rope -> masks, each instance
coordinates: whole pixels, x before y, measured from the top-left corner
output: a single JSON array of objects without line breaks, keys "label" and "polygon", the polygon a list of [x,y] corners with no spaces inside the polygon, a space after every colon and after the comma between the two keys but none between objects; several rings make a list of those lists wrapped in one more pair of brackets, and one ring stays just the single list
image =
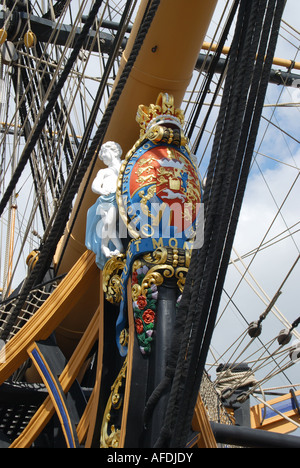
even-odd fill
[{"label": "rope", "polygon": [[218,379],[215,387],[218,393],[221,394],[225,390],[229,388],[238,388],[255,385],[257,382],[253,372],[249,370],[238,372],[232,371],[231,369],[227,369],[218,373]]},{"label": "rope", "polygon": [[300,428],[300,424],[297,423],[297,422],[290,418],[285,414],[281,412],[269,404],[264,400],[256,396],[254,397],[262,404],[267,407],[271,410],[276,413],[283,418],[297,427]]},{"label": "rope", "polygon": [[[183,399],[187,398],[187,392],[191,394],[191,402],[188,408],[191,420],[193,412],[192,402],[196,399],[198,383],[203,371],[205,360],[222,290],[238,218],[252,157],[266,90],[273,57],[277,40],[280,21],[283,12],[284,2],[279,3],[274,17],[275,3],[270,0],[265,18],[265,22],[261,39],[256,66],[253,73],[253,83],[249,95],[243,123],[245,128],[241,128],[240,139],[237,149],[237,156],[235,168],[230,179],[231,191],[230,189],[224,208],[225,214],[229,222],[223,231],[220,229],[221,236],[217,238],[217,242],[220,246],[219,250],[220,266],[216,268],[214,259],[211,273],[208,277],[208,285],[206,297],[202,301],[202,310],[210,309],[206,324],[200,323],[199,330],[196,334],[197,342],[200,337],[204,340],[202,346],[194,346],[191,362],[197,362],[197,354],[199,352],[198,367],[193,390],[189,392],[187,386]],[[256,23],[256,29],[253,38],[252,52],[254,48],[254,41],[259,39],[257,34],[261,29],[261,25]],[[172,444],[183,443],[183,438],[176,433]],[[191,366],[186,381],[190,383],[194,371]],[[218,278],[214,288],[209,285],[214,278],[215,274]],[[263,13],[261,8],[265,9],[266,5],[261,4],[258,9],[258,16]],[[274,15],[272,34],[268,46],[269,33]],[[180,424],[185,424],[187,430],[188,420],[187,416]],[[227,239],[224,243],[222,236],[227,234]],[[238,86],[238,80],[234,80],[234,86]],[[263,60],[268,49],[266,62]],[[248,55],[247,46],[244,52]],[[231,210],[232,205],[232,212],[228,212],[227,207]],[[234,165],[230,165],[231,166],[234,170]],[[210,298],[213,293],[213,299]],[[183,414],[181,411],[181,420]],[[240,121],[237,120],[235,125]]]},{"label": "rope", "polygon": [[21,156],[16,169],[6,190],[0,203],[0,216],[1,216],[10,198],[23,171],[43,129],[47,120],[50,115],[64,85],[70,73],[80,51],[80,50],[84,43],[91,27],[99,10],[103,0],[96,0],[94,5],[89,14],[86,22],[80,34],[77,39],[71,54],[61,75],[56,85],[50,94],[48,103],[32,136],[32,137],[26,146]]},{"label": "rope", "polygon": [[[198,119],[208,92],[209,92],[212,81],[215,75],[215,70],[222,53],[223,48],[225,44],[227,38],[239,5],[239,0],[235,0],[235,2],[232,8],[221,38],[218,43],[218,47],[216,52],[214,55],[208,71],[206,74],[206,78],[204,87],[201,95],[192,121],[190,125],[190,130],[187,136],[190,141],[192,139],[192,135],[197,124]],[[202,124],[202,130],[197,137],[193,147],[193,152],[196,153],[202,136],[204,131],[205,125],[209,118],[211,112],[214,106],[218,94],[217,91],[214,95],[213,99],[208,111]],[[219,84],[223,82],[223,75],[226,71],[227,65],[226,65],[223,72],[220,77]],[[227,56],[226,63],[227,63],[228,58]]]},{"label": "rope", "polygon": [[[188,316],[189,304],[189,298],[195,286],[194,281],[191,279],[196,277],[192,274],[186,278],[185,291],[190,291],[184,295],[180,303],[180,312],[177,317],[173,331],[172,343],[170,347],[172,351],[167,361],[166,370],[166,375],[160,384],[153,392],[149,398],[146,405],[144,415],[144,422],[146,426],[156,404],[167,388],[169,388],[173,380],[175,372],[177,360],[177,352],[173,351],[178,349],[178,345],[181,341],[182,337],[182,331],[185,325]],[[237,0],[233,8],[232,9],[221,40],[218,56],[214,58],[210,71],[206,85],[203,91],[203,97],[200,101],[193,123],[195,125],[206,95],[213,76],[214,67],[217,61],[227,37],[230,28],[234,19],[235,14],[238,7],[239,0]],[[168,429],[165,433],[163,429],[161,438],[157,443],[160,447],[161,441],[168,437]],[[189,270],[192,271],[195,269],[197,260],[192,257],[192,258]],[[175,403],[172,399],[172,394],[170,397],[169,403],[172,407]],[[190,138],[192,135],[192,131],[190,131]]]},{"label": "rope", "polygon": [[[169,425],[169,438],[171,435],[171,428],[174,422],[175,411],[170,408],[179,408],[179,404],[178,395],[182,394],[183,390],[182,381],[182,375],[186,374],[187,370],[187,364],[183,358],[186,351],[187,336],[194,328],[194,314],[192,311],[187,317],[181,349],[179,353],[177,368],[175,377],[173,383],[170,399],[166,416],[166,429]],[[187,313],[190,307],[191,312],[195,307],[197,300],[194,294],[200,290],[203,273],[206,266],[204,262],[200,259],[199,251],[194,251],[188,276],[195,278],[188,291],[185,287],[181,304]],[[210,168],[214,167],[214,171],[210,170],[208,173],[206,187],[204,195],[206,199],[210,198],[210,193],[213,181],[216,177],[217,170],[225,172],[224,168],[219,163],[217,160],[217,152],[222,130],[220,123],[225,122],[227,107],[227,101],[229,101],[229,90],[227,86],[224,91],[223,100],[223,104],[220,111],[219,124],[216,130],[216,134],[214,146],[210,162]],[[212,226],[211,224],[213,220],[208,218],[206,213],[205,231],[212,231]],[[210,208],[213,213],[217,213],[219,201],[215,196],[214,205],[211,203]],[[228,68],[227,83],[233,79],[234,73],[233,67]],[[207,250],[210,239],[206,233],[204,245],[202,249],[203,252]],[[221,193],[220,178],[216,183],[216,195]],[[237,54],[237,44],[233,43],[231,48],[233,57]],[[157,447],[163,446],[167,441],[160,438],[157,443]],[[238,19],[237,29],[241,27],[241,15]],[[220,161],[224,166],[225,159]],[[207,212],[207,206],[205,203],[205,208]],[[181,314],[181,306],[180,308],[179,315]],[[219,168],[216,166],[218,162]]]},{"label": "rope", "polygon": [[200,251],[193,251],[191,265],[188,276],[192,277],[192,289],[188,288],[184,290],[178,316],[187,312],[185,327],[181,332],[181,341],[176,348],[177,362],[164,424],[156,446],[184,447],[191,422],[198,393],[224,282],[251,162],[277,39],[284,4],[284,0],[256,1],[249,2],[241,0],[235,35],[232,44],[227,76],[209,168],[204,196],[205,222],[204,245]]},{"label": "rope", "polygon": [[[28,293],[36,281],[41,281],[40,277],[44,274],[48,267],[49,260],[51,261],[58,241],[60,238],[67,219],[66,207],[70,207],[85,174],[91,162],[96,160],[103,140],[113,112],[125,86],[129,75],[134,64],[159,5],[161,0],[154,0],[138,33],[130,56],[120,78],[117,86],[106,109],[91,145],[75,177],[71,188],[66,194],[64,202],[59,209],[47,241],[42,250],[37,263],[31,274],[26,280],[21,291],[18,303],[13,310],[8,324],[0,339],[6,340],[11,326],[17,316],[19,310],[26,299]],[[92,14],[97,15],[94,7],[89,16]],[[91,23],[88,20],[84,25]]]}]

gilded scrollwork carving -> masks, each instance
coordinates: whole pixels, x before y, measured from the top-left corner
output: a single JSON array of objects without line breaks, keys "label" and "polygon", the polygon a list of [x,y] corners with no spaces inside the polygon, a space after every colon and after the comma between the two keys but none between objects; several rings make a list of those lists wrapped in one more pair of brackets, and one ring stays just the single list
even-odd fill
[{"label": "gilded scrollwork carving", "polygon": [[121,255],[116,257],[113,257],[109,260],[106,263],[103,270],[103,288],[105,295],[106,300],[112,303],[119,303],[121,300],[121,285],[120,283],[121,275],[126,263],[125,255]]},{"label": "gilded scrollwork carving", "polygon": [[143,256],[144,261],[151,264],[157,264],[166,263],[168,256],[168,252],[167,248],[163,247],[159,247],[153,252],[151,252]]},{"label": "gilded scrollwork carving", "polygon": [[180,267],[176,269],[175,274],[175,275],[177,279],[177,285],[181,293],[182,293],[184,288],[186,277],[188,270],[188,268],[184,267]]},{"label": "gilded scrollwork carving", "polygon": [[142,353],[148,355],[151,351],[151,345],[154,338],[154,334],[157,316],[156,305],[159,287],[164,283],[165,279],[175,278],[180,293],[182,293],[184,286],[190,260],[190,256],[189,251],[182,249],[159,247],[154,251],[144,255],[133,263],[132,274],[132,295],[135,324],[138,342]]},{"label": "gilded scrollwork carving", "polygon": [[[144,279],[140,290],[143,294],[145,289],[147,289],[151,284],[155,284],[158,286],[163,283],[163,278],[170,278],[174,276],[178,279],[177,284],[181,293],[182,293],[186,276],[190,262],[190,253],[183,249],[159,248],[143,257],[144,260],[150,268]],[[150,266],[154,264],[154,266]]]},{"label": "gilded scrollwork carving", "polygon": [[155,266],[149,270],[142,282],[141,288],[141,292],[144,296],[145,295],[150,287],[154,284],[157,288],[158,287],[162,284],[163,284],[163,278],[166,277],[172,277],[174,273],[174,271],[172,267],[168,265],[158,265],[160,266]]},{"label": "gilded scrollwork carving", "polygon": [[111,389],[111,393],[106,406],[102,422],[100,444],[100,448],[119,448],[120,432],[120,424],[122,416],[123,399],[125,383],[126,379],[127,363],[127,357]]}]

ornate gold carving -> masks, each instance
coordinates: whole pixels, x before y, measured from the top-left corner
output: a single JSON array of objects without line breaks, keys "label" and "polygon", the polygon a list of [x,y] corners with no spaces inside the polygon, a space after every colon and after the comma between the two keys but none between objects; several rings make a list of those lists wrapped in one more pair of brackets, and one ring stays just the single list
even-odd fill
[{"label": "ornate gold carving", "polygon": [[186,277],[187,271],[188,273],[188,268],[184,267],[180,267],[175,270],[175,275],[177,279],[178,279],[177,284],[178,287],[182,294],[184,288]]},{"label": "ornate gold carving", "polygon": [[[152,104],[148,107],[144,105],[139,105],[136,119],[141,127],[140,137],[126,155],[121,166],[117,186],[116,197],[121,218],[126,223],[129,234],[134,239],[140,238],[140,234],[135,227],[135,216],[131,219],[132,223],[128,222],[128,215],[127,198],[122,192],[122,181],[128,164],[131,158],[142,145],[144,150],[147,151],[147,146],[152,147],[150,144],[144,143],[148,140],[156,144],[163,143],[179,147],[183,147],[190,157],[190,162],[197,172],[196,162],[193,159],[188,143],[188,139],[184,134],[182,129],[184,122],[184,114],[182,110],[175,108],[173,96],[164,93],[160,93],[157,99],[156,104]],[[165,173],[163,168],[159,168],[157,175],[157,181],[162,184],[169,179],[169,190],[179,190],[181,182],[179,177],[175,179],[170,180],[168,175],[172,173]],[[192,184],[188,184],[186,195],[186,201],[191,204],[191,209],[193,213],[195,212],[196,202],[200,197],[200,190]],[[150,171],[149,166],[137,171],[137,177],[150,177],[150,182],[154,183],[153,174],[144,171]],[[141,234],[146,237],[152,237],[152,230],[146,225]],[[191,215],[188,210],[184,210],[184,217],[190,221]],[[145,204],[149,198],[147,193],[142,204],[142,209],[147,209]],[[155,220],[152,219],[152,225],[155,226]],[[148,164],[152,161],[148,158],[147,162]],[[139,163],[143,164],[143,158]]]},{"label": "ornate gold carving", "polygon": [[119,303],[121,300],[121,290],[120,277],[125,266],[126,260],[125,255],[121,255],[116,257],[113,257],[109,260],[106,263],[103,270],[103,289],[105,294],[105,298],[112,303]]},{"label": "ornate gold carving", "polygon": [[[141,137],[145,135],[148,130],[150,135],[152,135],[152,127],[157,123],[163,123],[165,122],[174,124],[180,129],[184,124],[184,114],[182,110],[175,108],[173,96],[169,95],[166,93],[160,93],[157,99],[156,104],[150,104],[150,106],[140,105],[138,108],[136,119],[141,128],[140,135]],[[161,131],[156,129],[153,134],[154,138],[162,138]]]},{"label": "ornate gold carving", "polygon": [[[177,284],[182,293],[185,282],[185,278],[190,264],[191,255],[189,250],[166,247],[158,247],[156,250],[150,253],[143,255],[142,259],[137,259],[133,264],[132,271],[134,272],[146,264],[149,269],[141,285],[135,283],[132,288],[132,297],[134,301],[141,295],[145,295],[152,283],[159,287],[163,282],[163,278],[170,278],[174,276],[178,279]],[[122,255],[108,260],[103,271],[103,288],[106,300],[112,303],[119,303],[121,300],[121,275],[125,266],[126,258]]]},{"label": "ornate gold carving", "polygon": [[147,263],[158,264],[166,263],[173,266],[174,268],[178,266],[183,267],[188,267],[190,263],[190,259],[191,255],[190,251],[185,249],[180,249],[168,247],[158,247],[155,251],[150,253],[143,256],[143,258]]},{"label": "ornate gold carving", "polygon": [[121,421],[121,413],[123,402],[123,392],[121,392],[121,388],[124,388],[125,378],[126,380],[127,362],[127,356],[122,367],[111,389],[111,393],[106,406],[102,423],[101,431],[100,444],[100,448],[118,448],[119,444],[120,436],[120,429],[117,428],[115,424],[112,424],[113,416],[115,419],[115,414],[120,412],[119,417]]},{"label": "ornate gold carving", "polygon": [[141,286],[138,284],[134,284],[132,288],[132,297],[133,301],[136,301],[141,294]]},{"label": "ornate gold carving", "polygon": [[120,334],[119,341],[122,347],[123,346],[127,346],[128,344],[129,337],[129,333],[127,329],[126,328],[122,330]]},{"label": "ornate gold carving", "polygon": [[155,250],[155,251],[150,253],[143,256],[143,258],[146,262],[151,263],[157,264],[161,263],[165,263],[167,260],[168,255],[168,251],[167,248],[161,247],[160,247]]},{"label": "ornate gold carving", "polygon": [[146,295],[148,290],[151,286],[153,284],[157,286],[160,286],[163,282],[163,276],[157,271],[155,270],[163,270],[163,274],[165,277],[169,277],[173,275],[173,272],[170,270],[173,268],[167,265],[158,265],[149,270],[146,275],[143,281],[142,282],[141,289],[141,293],[142,295]]},{"label": "ornate gold carving", "polygon": [[[186,250],[173,248],[159,247],[154,251],[143,256],[143,261],[149,268],[141,284],[134,284],[132,290],[132,296],[134,301],[141,295],[146,295],[147,291],[151,286],[153,284],[160,286],[163,282],[165,278],[171,278],[175,276],[179,289],[182,293],[184,286],[186,276],[190,262],[190,252]],[[140,259],[133,264],[133,271],[135,271],[143,265]]]}]

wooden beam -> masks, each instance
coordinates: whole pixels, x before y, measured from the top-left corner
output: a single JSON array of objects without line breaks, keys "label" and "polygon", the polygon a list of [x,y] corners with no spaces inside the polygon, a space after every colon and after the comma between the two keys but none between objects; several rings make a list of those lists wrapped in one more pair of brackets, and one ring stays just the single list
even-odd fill
[{"label": "wooden beam", "polygon": [[197,441],[197,448],[217,448],[217,444],[214,436],[206,410],[199,392],[197,399],[192,423],[192,427],[194,431],[199,432],[199,437]]},{"label": "wooden beam", "polygon": [[28,357],[27,350],[31,344],[35,341],[43,340],[49,337],[50,335],[66,316],[70,313],[80,297],[82,292],[85,291],[95,274],[100,274],[95,262],[95,256],[91,251],[86,251],[80,258],[68,274],[41,307],[10,341],[2,348],[0,359],[0,385],[8,379],[13,373]]},{"label": "wooden beam", "polygon": [[[273,61],[273,65],[283,66],[284,67],[290,70],[295,69],[300,70],[300,62],[296,62],[292,60],[279,58],[278,57],[274,57]],[[213,44],[208,42],[204,42],[202,46],[202,49],[214,52],[218,49],[218,44]],[[222,50],[222,54],[227,55],[229,54],[230,48],[231,47],[224,47]]]},{"label": "wooden beam", "polygon": [[[104,328],[104,301],[103,280],[103,276],[101,271],[100,280],[100,312],[98,330],[98,346],[97,365],[96,378],[94,388],[90,400],[91,400],[90,407],[84,417],[86,421],[82,418],[81,424],[86,430],[86,441],[85,448],[91,448],[93,444],[94,439],[94,435],[96,423],[99,416],[99,405],[101,384],[102,378],[103,356]],[[98,448],[100,445],[100,437],[99,435]]]},{"label": "wooden beam", "polygon": [[283,395],[250,408],[250,413],[251,427],[257,429],[284,434],[292,432],[297,429],[297,427],[300,423],[300,413],[297,407],[300,407],[300,391],[296,391],[296,392]]},{"label": "wooden beam", "polygon": [[129,324],[128,333],[129,333],[127,366],[126,375],[126,380],[125,389],[122,419],[120,435],[119,446],[118,448],[124,448],[125,444],[126,433],[127,427],[127,421],[129,404],[132,375],[133,357],[134,338],[135,330],[134,319],[134,315],[132,305],[132,290],[131,277],[128,281],[127,290],[128,317],[128,326]]}]

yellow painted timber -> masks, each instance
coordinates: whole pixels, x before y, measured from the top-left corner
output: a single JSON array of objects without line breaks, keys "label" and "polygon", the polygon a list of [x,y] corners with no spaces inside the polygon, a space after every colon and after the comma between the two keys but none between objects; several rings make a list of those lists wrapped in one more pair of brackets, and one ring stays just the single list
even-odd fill
[{"label": "yellow painted timber", "polygon": [[[296,430],[297,426],[292,422],[294,421],[298,424],[300,424],[300,415],[297,409],[292,409],[285,411],[281,411],[289,420],[280,414],[274,412],[272,417],[265,417],[265,405],[261,403],[250,408],[250,413],[251,427],[257,429],[265,430],[271,432],[281,433],[284,434],[292,432]],[[291,400],[291,394],[287,394],[268,401],[267,402],[268,406],[277,406],[279,410],[281,406],[283,409],[285,405],[277,405],[286,401]],[[296,391],[295,394],[296,397],[300,395],[300,391]]]},{"label": "yellow painted timber", "polygon": [[195,407],[194,414],[192,422],[192,427],[194,431],[199,432],[199,437],[197,441],[197,448],[217,448],[217,444],[211,427],[207,413],[200,394],[198,394],[197,401]]},{"label": "yellow painted timber", "polygon": [[131,281],[132,280],[128,281],[127,290],[128,316],[128,324],[129,326],[128,331],[129,335],[128,348],[127,360],[126,379],[124,399],[121,425],[119,445],[118,448],[124,448],[125,440],[126,437],[127,421],[130,397],[130,392],[132,376],[133,353],[135,329],[133,309],[132,308],[132,288]]},{"label": "yellow painted timber", "polygon": [[[86,251],[56,289],[47,300],[33,316],[7,344],[1,351],[3,355],[0,366],[0,385],[10,377],[13,373],[27,358],[27,348],[35,341],[46,339],[61,322],[65,316],[69,314],[77,303],[82,294],[89,286],[95,276],[99,275],[99,271],[95,263],[95,256],[91,251]],[[86,313],[86,309],[82,309],[82,315]],[[91,315],[95,312],[96,307]]]},{"label": "yellow painted timber", "polygon": [[[102,378],[103,356],[104,327],[104,294],[103,290],[102,281],[103,277],[101,272],[100,291],[100,313],[98,329],[99,329],[98,338],[98,346],[97,365],[96,378],[94,388],[91,397],[91,407],[87,415],[84,415],[85,418],[89,417],[88,424],[82,421],[82,425],[87,429],[86,445],[84,446],[87,448],[91,448],[93,440],[95,428],[96,423],[98,415],[101,384]],[[100,445],[100,439],[99,441],[99,447]]]},{"label": "yellow painted timber", "polygon": [[[28,350],[28,354],[37,369],[44,384],[48,391],[49,396],[51,399],[61,425],[62,431],[64,435],[66,443],[68,448],[75,447],[76,445],[76,432],[73,428],[72,422],[68,412],[64,397],[64,393],[59,386],[47,362],[44,357],[39,351],[37,344],[33,343]],[[37,352],[38,356],[42,360],[44,368],[46,368],[47,373],[50,377],[53,385],[58,395],[60,400],[60,404],[58,404],[51,386],[49,383],[47,378],[42,370],[38,364],[34,352]],[[64,414],[65,412],[66,422],[62,416],[62,412],[60,409],[60,405],[63,409]],[[70,439],[68,436],[66,428],[67,426],[70,430]]]},{"label": "yellow painted timber", "polygon": [[86,440],[88,431],[90,426],[90,422],[92,418],[93,414],[94,399],[95,393],[95,386],[94,388],[91,395],[89,399],[86,407],[80,421],[79,422],[77,428],[77,434],[80,446],[81,445],[83,445],[85,440]]},{"label": "yellow painted timber", "polygon": [[[300,62],[296,62],[292,60],[279,58],[278,57],[274,57],[273,61],[273,65],[281,66],[290,70],[295,69],[300,70]],[[208,50],[214,52],[218,49],[218,44],[212,44],[208,42],[204,42],[202,46],[203,51],[204,50]],[[228,55],[230,50],[230,47],[225,47],[221,50],[224,55]]]}]

